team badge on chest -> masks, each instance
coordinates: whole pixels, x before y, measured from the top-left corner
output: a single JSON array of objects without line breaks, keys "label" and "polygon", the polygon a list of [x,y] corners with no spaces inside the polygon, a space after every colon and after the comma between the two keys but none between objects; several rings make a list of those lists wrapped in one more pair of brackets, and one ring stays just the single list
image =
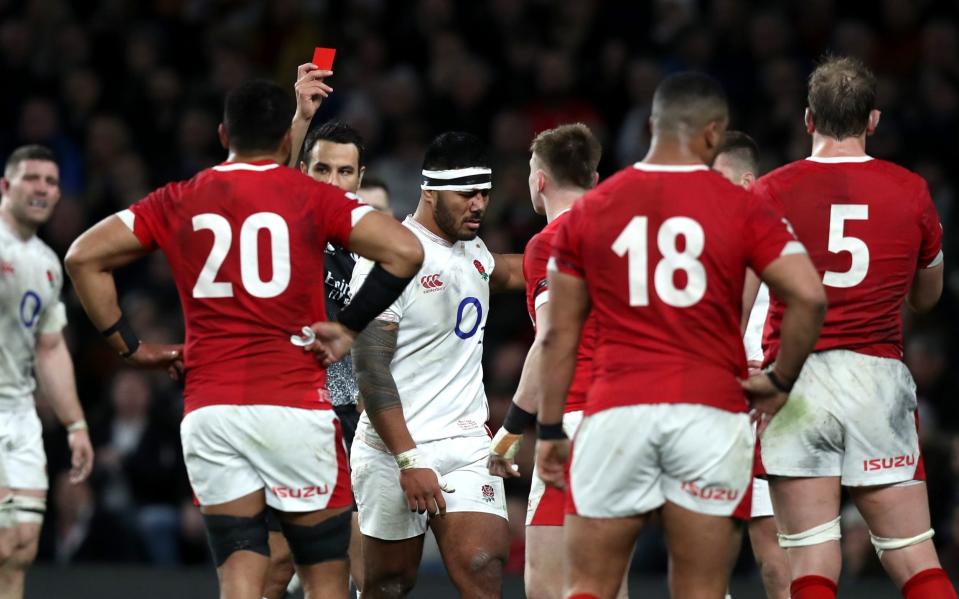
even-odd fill
[{"label": "team badge on chest", "polygon": [[485,282],[489,279],[489,275],[486,271],[482,263],[478,260],[473,260],[473,264]]}]

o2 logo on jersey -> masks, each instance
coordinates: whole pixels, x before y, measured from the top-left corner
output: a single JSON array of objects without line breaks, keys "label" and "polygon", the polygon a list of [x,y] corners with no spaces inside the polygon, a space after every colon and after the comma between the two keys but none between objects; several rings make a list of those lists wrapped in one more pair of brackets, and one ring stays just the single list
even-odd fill
[{"label": "o2 logo on jersey", "polygon": [[[482,305],[479,299],[474,297],[466,297],[460,303],[457,310],[456,324],[454,328],[454,333],[461,339],[466,340],[474,336],[480,329],[480,325],[482,321],[483,313]],[[471,314],[476,314],[470,329],[464,330],[464,323],[467,319],[465,317]]]},{"label": "o2 logo on jersey", "polygon": [[27,328],[33,328],[37,321],[41,312],[42,306],[42,301],[39,295],[32,290],[28,290],[24,294],[21,299],[19,307],[20,318],[23,325]]}]

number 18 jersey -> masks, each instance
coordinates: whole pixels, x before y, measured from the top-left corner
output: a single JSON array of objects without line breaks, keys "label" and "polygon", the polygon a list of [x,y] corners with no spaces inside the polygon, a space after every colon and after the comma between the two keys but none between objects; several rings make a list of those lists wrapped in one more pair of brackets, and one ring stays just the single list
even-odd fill
[{"label": "number 18 jersey", "polygon": [[330,410],[324,370],[312,355],[288,340],[304,326],[325,319],[324,256],[327,242],[346,247],[354,224],[372,209],[331,185],[316,182],[296,170],[268,161],[253,163],[225,163],[202,171],[192,179],[163,186],[118,215],[147,250],[161,249],[168,258],[185,316],[185,413],[211,404],[264,404]]},{"label": "number 18 jersey", "polygon": [[[401,295],[378,319],[398,323],[396,350],[391,365],[391,372],[398,390],[408,428],[415,442],[420,443],[456,437],[487,435],[488,406],[484,388],[482,363],[484,331],[489,309],[489,278],[494,268],[494,258],[480,238],[452,243],[432,233],[410,216],[403,222],[421,241],[424,251],[424,261],[420,270]],[[369,260],[360,259],[354,269],[351,290],[354,297],[373,267]],[[373,446],[380,446],[379,439],[364,411],[357,428],[357,437],[364,438]]]},{"label": "number 18 jersey", "polygon": [[586,415],[619,406],[654,403],[701,404],[732,412],[744,412],[748,407],[738,379],[747,375],[740,325],[743,283],[747,266],[760,273],[779,256],[803,251],[780,217],[749,194],[703,165],[657,165],[638,163],[609,178],[577,202],[563,222],[553,246],[552,269],[586,280],[597,329],[593,371],[594,379],[587,396]]},{"label": "number 18 jersey", "polygon": [[[942,229],[925,181],[917,175],[890,162],[862,156],[835,158],[811,158],[791,163],[764,176],[753,187],[754,192],[787,217],[822,277],[828,300],[828,310],[815,350],[846,349],[873,356],[902,359],[901,307],[917,270],[937,265],[942,261]],[[772,295],[764,337],[765,361],[771,362],[778,353],[780,329],[784,310],[783,302]]]}]

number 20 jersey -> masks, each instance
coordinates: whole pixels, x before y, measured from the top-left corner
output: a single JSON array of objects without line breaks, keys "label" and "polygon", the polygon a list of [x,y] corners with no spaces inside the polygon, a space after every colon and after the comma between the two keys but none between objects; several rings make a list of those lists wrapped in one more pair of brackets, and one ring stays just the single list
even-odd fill
[{"label": "number 20 jersey", "polygon": [[[410,216],[403,222],[421,241],[424,251],[424,261],[420,270],[401,295],[378,319],[398,323],[397,343],[391,369],[399,394],[408,428],[415,442],[420,443],[455,437],[487,435],[488,406],[484,388],[482,363],[484,331],[489,309],[489,279],[494,267],[494,258],[480,238],[452,243],[435,235]],[[373,267],[369,260],[360,259],[354,269],[351,290],[354,297]],[[372,446],[380,446],[379,440],[365,411],[357,427],[357,437],[366,439]]]},{"label": "number 20 jersey", "polygon": [[583,196],[566,216],[554,241],[551,268],[585,280],[597,329],[593,369],[594,379],[587,396],[586,415],[621,406],[655,403],[701,404],[732,412],[746,412],[747,404],[738,379],[747,375],[740,325],[743,285],[747,266],[759,273],[781,255],[804,252],[779,215],[704,165],[657,165],[638,163],[617,173]]},{"label": "number 20 jersey", "polygon": [[204,170],[188,181],[172,183],[155,191],[119,215],[147,250],[162,249],[169,262],[185,314],[185,413],[211,404],[264,404],[313,409],[330,409],[325,374],[313,355],[291,344],[289,338],[304,326],[325,319],[324,254],[327,242],[346,247],[354,224],[371,210],[334,186],[316,182],[296,170],[268,161],[252,163],[226,163]]},{"label": "number 20 jersey", "polygon": [[[917,270],[934,266],[942,261],[942,229],[925,181],[919,176],[890,162],[862,156],[837,158],[811,158],[791,163],[764,176],[753,186],[753,191],[788,219],[823,279],[828,301],[828,310],[815,350],[846,349],[873,356],[902,359],[901,307]],[[773,361],[778,352],[784,303],[771,295],[770,310],[764,333],[765,362]]]}]

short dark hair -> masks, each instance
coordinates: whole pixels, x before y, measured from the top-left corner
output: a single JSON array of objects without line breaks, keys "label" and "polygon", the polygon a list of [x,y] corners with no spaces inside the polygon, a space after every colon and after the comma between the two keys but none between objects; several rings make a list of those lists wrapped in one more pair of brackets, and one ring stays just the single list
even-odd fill
[{"label": "short dark hair", "polygon": [[877,107],[877,83],[874,74],[857,58],[827,56],[809,76],[807,102],[812,115],[816,130],[824,135],[840,140],[861,135],[867,128],[870,111]]},{"label": "short dark hair", "polygon": [[490,160],[486,144],[476,136],[468,132],[456,131],[449,131],[441,134],[432,140],[426,151],[423,162],[423,170],[445,170],[469,167],[490,167]]},{"label": "short dark hair", "polygon": [[602,146],[588,127],[582,123],[573,123],[543,131],[536,136],[531,143],[530,150],[541,162],[552,178],[560,185],[570,185],[584,189],[591,188],[602,152]]},{"label": "short dark hair", "polygon": [[683,125],[697,129],[701,128],[712,122],[728,118],[728,104],[726,94],[718,81],[702,73],[689,71],[675,74],[666,78],[657,86],[653,98],[651,116],[654,128],[658,131],[676,132]]},{"label": "short dark hair", "polygon": [[363,177],[360,188],[382,188],[388,195],[390,192],[389,187],[385,180],[374,175],[367,174]]},{"label": "short dark hair", "polygon": [[759,167],[759,149],[757,144],[754,139],[744,132],[736,131],[727,131],[724,140],[716,155],[729,154],[741,162],[750,172],[756,174]]},{"label": "short dark hair", "polygon": [[37,144],[29,144],[17,148],[8,156],[4,169],[4,177],[11,178],[21,162],[29,160],[39,160],[57,163],[55,153],[49,148],[45,146]]},{"label": "short dark hair", "polygon": [[353,126],[338,120],[330,120],[310,130],[306,137],[302,155],[305,159],[317,141],[327,141],[340,144],[352,144],[358,149],[359,167],[363,167],[366,163],[366,149],[364,141],[360,133]]},{"label": "short dark hair", "polygon": [[252,80],[241,83],[231,90],[226,97],[224,109],[224,124],[229,144],[233,150],[241,152],[271,152],[276,150],[290,127],[295,108],[294,100],[285,90],[271,81],[263,80]]}]

